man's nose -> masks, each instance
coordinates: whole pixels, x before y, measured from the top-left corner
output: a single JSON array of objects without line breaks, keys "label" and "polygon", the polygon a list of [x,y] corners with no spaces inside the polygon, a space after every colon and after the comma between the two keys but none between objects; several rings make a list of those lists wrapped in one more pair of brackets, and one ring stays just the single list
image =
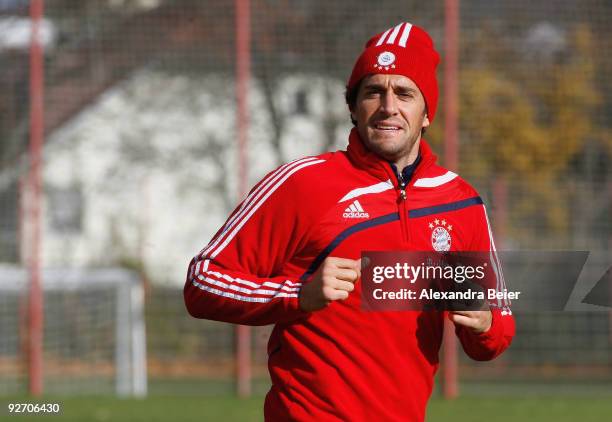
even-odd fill
[{"label": "man's nose", "polygon": [[397,103],[397,99],[392,91],[386,91],[381,99],[381,108],[380,106],[381,111],[389,115],[393,115],[398,112]]}]

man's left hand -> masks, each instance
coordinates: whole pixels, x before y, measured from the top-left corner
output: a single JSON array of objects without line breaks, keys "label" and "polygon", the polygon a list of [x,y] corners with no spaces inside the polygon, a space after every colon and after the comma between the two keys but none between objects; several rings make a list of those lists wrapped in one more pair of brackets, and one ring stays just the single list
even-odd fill
[{"label": "man's left hand", "polygon": [[484,333],[490,329],[492,322],[492,314],[490,310],[484,310],[480,311],[453,311],[449,312],[449,318],[453,323],[470,328],[476,333]]}]

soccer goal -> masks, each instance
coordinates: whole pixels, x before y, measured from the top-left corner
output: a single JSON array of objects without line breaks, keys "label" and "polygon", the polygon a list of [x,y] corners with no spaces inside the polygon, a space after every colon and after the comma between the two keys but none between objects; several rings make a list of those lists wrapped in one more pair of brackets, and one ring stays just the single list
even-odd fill
[{"label": "soccer goal", "polygon": [[[146,348],[144,314],[144,294],[142,284],[135,273],[119,269],[55,269],[43,271],[44,315],[42,380],[45,394],[117,394],[123,396],[145,396],[147,391]],[[27,310],[28,274],[24,268],[0,265],[0,395],[26,393],[28,384],[28,314]]]}]

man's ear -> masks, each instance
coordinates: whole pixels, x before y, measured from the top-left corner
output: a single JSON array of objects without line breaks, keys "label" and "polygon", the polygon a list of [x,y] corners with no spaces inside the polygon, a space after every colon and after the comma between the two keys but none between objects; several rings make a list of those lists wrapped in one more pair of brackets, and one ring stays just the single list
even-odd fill
[{"label": "man's ear", "polygon": [[422,124],[422,128],[426,128],[430,126],[430,121],[427,114],[425,114],[424,119]]}]

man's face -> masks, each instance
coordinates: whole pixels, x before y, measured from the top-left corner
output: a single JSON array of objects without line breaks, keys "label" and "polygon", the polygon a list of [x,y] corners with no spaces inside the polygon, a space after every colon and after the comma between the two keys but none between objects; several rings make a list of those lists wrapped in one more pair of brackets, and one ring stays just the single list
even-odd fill
[{"label": "man's face", "polygon": [[415,83],[410,79],[401,75],[375,74],[364,78],[360,86],[354,110],[350,113],[357,124],[357,129],[366,147],[371,151],[391,162],[404,166],[410,163],[416,156],[417,150],[413,147],[420,138],[422,128],[428,127],[430,123],[425,111],[425,103],[424,98]]}]

